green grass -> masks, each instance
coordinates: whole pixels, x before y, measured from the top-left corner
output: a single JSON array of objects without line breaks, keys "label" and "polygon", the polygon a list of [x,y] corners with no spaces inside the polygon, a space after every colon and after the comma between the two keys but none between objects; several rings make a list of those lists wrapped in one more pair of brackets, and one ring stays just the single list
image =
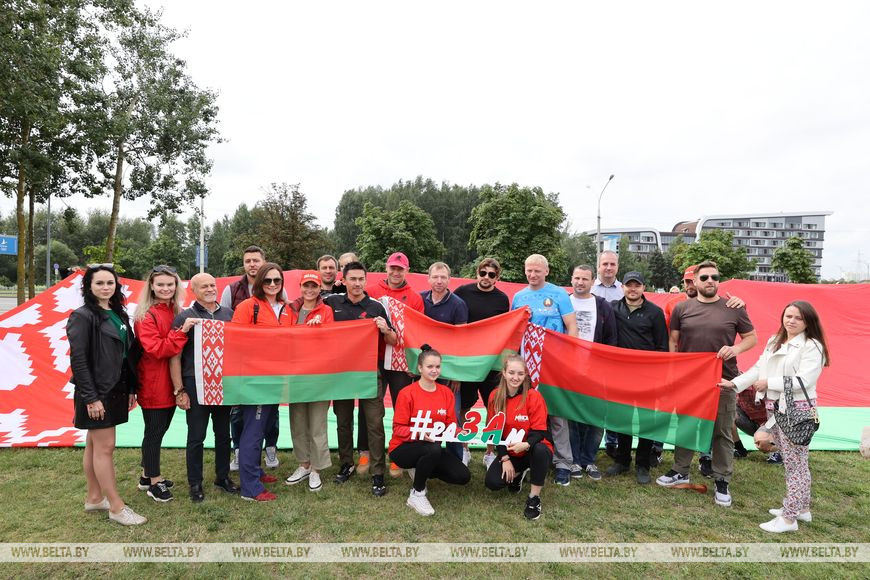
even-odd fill
[{"label": "green grass", "polygon": [[[107,520],[105,514],[85,514],[82,510],[85,483],[81,470],[82,449],[0,449],[1,542],[10,542],[562,542],[870,542],[870,464],[855,453],[811,452],[814,523],[801,525],[799,533],[774,536],[761,531],[757,524],[768,519],[767,508],[779,506],[784,489],[782,467],[767,465],[759,452],[737,462],[732,491],[735,503],[731,509],[714,506],[711,492],[704,496],[694,492],[636,485],[632,475],[595,483],[585,478],[564,489],[548,484],[543,491],[543,517],[535,523],[522,518],[523,497],[484,490],[481,452],[473,453],[472,481],[465,489],[432,482],[429,495],[437,515],[422,519],[405,505],[410,481],[387,477],[390,492],[383,498],[371,497],[368,478],[356,477],[340,488],[330,481],[337,467],[326,470],[323,491],[314,495],[303,485],[290,488],[279,483],[268,486],[280,496],[276,502],[255,505],[218,492],[208,484],[206,502],[196,505],[188,501],[183,450],[164,450],[164,476],[177,481],[174,502],[157,505],[136,488],[139,454],[134,448],[116,451],[116,464],[122,496],[136,510],[150,519],[144,527],[124,528]],[[220,563],[190,565],[158,563],[106,564],[3,564],[0,577],[78,577],[110,574],[131,577],[269,577],[307,574],[314,577],[404,576],[481,576],[547,577],[583,574],[598,577],[663,577],[682,576],[738,578],[777,575],[792,577],[868,577],[868,564],[771,564],[651,563],[537,564],[435,563],[429,564],[351,563],[298,564]],[[276,475],[283,478],[297,465],[290,454],[282,451]],[[213,454],[206,450],[206,483],[213,472]],[[666,452],[664,465],[653,473],[657,475],[670,466],[671,454]],[[693,480],[711,483],[693,472]],[[602,470],[611,463],[603,454]]]}]

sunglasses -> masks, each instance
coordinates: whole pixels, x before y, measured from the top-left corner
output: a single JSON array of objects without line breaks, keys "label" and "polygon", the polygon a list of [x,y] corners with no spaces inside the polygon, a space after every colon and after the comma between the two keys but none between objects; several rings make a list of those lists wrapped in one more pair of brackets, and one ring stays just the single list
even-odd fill
[{"label": "sunglasses", "polygon": [[264,286],[265,285],[281,285],[283,282],[283,278],[280,277],[272,278],[267,277],[263,279]]},{"label": "sunglasses", "polygon": [[498,273],[490,271],[485,271],[481,270],[479,271],[478,272],[478,276],[481,277],[490,277],[488,278],[493,279],[497,278],[498,274]]},{"label": "sunglasses", "polygon": [[152,273],[164,273],[174,275],[178,274],[175,268],[167,265],[157,265],[152,269]]},{"label": "sunglasses", "polygon": [[95,263],[93,264],[88,264],[87,267],[88,270],[97,270],[101,268],[115,269],[112,263]]},{"label": "sunglasses", "polygon": [[719,274],[715,274],[711,275],[704,274],[699,276],[699,280],[703,282],[709,280],[707,279],[711,279],[714,281],[719,281],[720,277]]}]

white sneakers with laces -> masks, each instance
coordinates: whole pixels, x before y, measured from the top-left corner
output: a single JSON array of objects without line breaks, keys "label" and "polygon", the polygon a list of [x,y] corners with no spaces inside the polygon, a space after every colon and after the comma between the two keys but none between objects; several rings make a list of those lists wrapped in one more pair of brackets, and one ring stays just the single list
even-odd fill
[{"label": "white sneakers with laces", "polygon": [[299,466],[292,474],[285,479],[284,483],[287,485],[294,485],[299,483],[309,477],[312,473],[311,469]]},{"label": "white sneakers with laces", "polygon": [[280,464],[279,460],[277,456],[277,448],[273,446],[269,446],[265,448],[265,464],[267,468],[277,468]]},{"label": "white sneakers with laces", "polygon": [[764,531],[775,533],[781,533],[791,531],[798,531],[797,519],[790,524],[781,516],[774,517],[774,519],[758,525]]},{"label": "white sneakers with laces", "polygon": [[418,492],[412,488],[407,501],[407,505],[411,507],[419,514],[423,516],[432,516],[435,512],[428,499],[426,491]]},{"label": "white sneakers with laces", "polygon": [[109,511],[109,519],[125,526],[138,525],[146,523],[147,519],[133,511],[130,507],[125,505],[120,512],[116,514]]}]

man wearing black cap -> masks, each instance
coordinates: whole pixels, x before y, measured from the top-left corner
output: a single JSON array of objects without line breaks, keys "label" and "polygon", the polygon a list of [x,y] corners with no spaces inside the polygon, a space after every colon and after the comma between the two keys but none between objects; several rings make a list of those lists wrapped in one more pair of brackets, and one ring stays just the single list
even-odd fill
[{"label": "man wearing black cap", "polygon": [[[611,303],[615,315],[617,330],[617,346],[623,348],[664,352],[668,351],[668,332],[664,314],[661,308],[644,298],[645,282],[641,273],[634,271],[625,274],[622,284],[624,297]],[[616,476],[628,471],[631,461],[632,435],[619,433],[614,463],[605,473],[609,476]],[[639,484],[649,484],[651,480],[650,475],[650,453],[654,441],[644,438],[639,438],[636,455],[636,479]],[[652,425],[640,425],[651,429]]]}]

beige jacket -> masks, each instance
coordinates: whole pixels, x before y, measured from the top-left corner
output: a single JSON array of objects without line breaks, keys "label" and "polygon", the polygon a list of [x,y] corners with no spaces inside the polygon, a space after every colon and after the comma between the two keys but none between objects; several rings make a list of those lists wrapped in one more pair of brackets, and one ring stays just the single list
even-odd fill
[{"label": "beige jacket", "polygon": [[[767,398],[780,401],[780,408],[784,408],[785,403],[783,385],[783,376],[801,377],[810,399],[816,399],[816,383],[822,371],[825,362],[822,346],[818,341],[806,338],[806,334],[802,333],[785,343],[776,352],[772,351],[775,336],[770,338],[765,349],[755,365],[746,372],[734,378],[733,382],[737,388],[737,392],[741,392],[755,383],[758,379],[767,379],[768,383],[767,392],[756,394],[756,400]],[[793,394],[795,400],[806,400],[798,380],[793,380]]]}]

